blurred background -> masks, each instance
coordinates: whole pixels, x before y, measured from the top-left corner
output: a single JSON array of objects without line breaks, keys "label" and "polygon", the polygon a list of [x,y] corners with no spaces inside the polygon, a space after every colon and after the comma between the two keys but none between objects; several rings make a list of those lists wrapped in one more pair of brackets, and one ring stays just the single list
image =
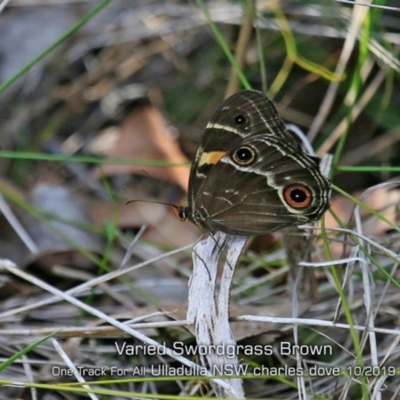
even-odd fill
[{"label": "blurred background", "polygon": [[[285,122],[298,125],[310,138],[318,155],[333,153],[332,180],[337,187],[358,198],[367,189],[396,177],[399,171],[400,139],[400,17],[398,1],[373,1],[374,7],[360,7],[351,1],[281,0],[238,1],[120,0],[107,1],[63,0],[14,0],[1,2],[0,27],[0,257],[14,261],[20,268],[64,290],[120,267],[148,261],[181,247],[189,246],[172,257],[155,262],[110,284],[112,295],[92,289],[83,292],[93,304],[110,314],[129,311],[129,317],[185,306],[191,264],[190,247],[202,233],[189,222],[181,223],[167,205],[132,200],[185,204],[190,165],[205,125],[226,95],[244,88],[245,83],[235,76],[227,51],[232,53],[252,88],[268,93]],[[234,288],[232,308],[239,306],[237,313],[291,315],[291,306],[281,299],[287,298],[287,270],[279,233],[251,240]],[[88,325],[93,319],[70,305],[51,305],[27,311],[17,308],[40,300],[45,295],[34,285],[7,274],[2,277],[0,295],[2,360],[31,342],[29,336],[10,336],[10,329]],[[374,190],[364,201],[380,214],[378,218],[367,211],[362,212],[364,233],[398,254],[399,191],[392,185]],[[326,227],[354,227],[354,201],[335,190],[332,202],[333,214],[326,214]],[[335,311],[334,291],[321,271],[319,309],[311,309],[310,299],[300,306],[316,317],[332,318]],[[104,354],[95,353],[91,340],[82,337],[73,355],[81,362],[89,362],[94,353],[102,363],[110,345],[106,340],[95,345],[104,347]],[[269,344],[277,326],[261,327],[257,324],[235,334],[241,339],[257,336]],[[400,297],[393,280],[387,306],[390,311],[379,320],[393,328]],[[255,398],[272,394],[288,399],[289,386],[278,389],[259,383],[248,390]],[[349,255],[348,237],[329,237],[333,258]],[[45,368],[33,366],[35,380],[54,381]],[[4,375],[16,380],[25,376],[21,365],[16,365]],[[388,270],[394,259],[379,251],[376,259]],[[362,304],[362,281],[357,280],[354,303]],[[8,395],[30,398],[30,391],[9,389]],[[320,392],[335,394],[332,380]],[[161,389],[161,393],[179,393],[175,386]],[[139,232],[141,241],[131,249],[129,244]],[[50,354],[39,350],[35,357],[48,359]],[[347,331],[334,339],[345,344]],[[185,319],[184,311],[168,318]],[[381,346],[389,346],[391,337],[384,337]],[[319,253],[313,259],[327,259]]]}]

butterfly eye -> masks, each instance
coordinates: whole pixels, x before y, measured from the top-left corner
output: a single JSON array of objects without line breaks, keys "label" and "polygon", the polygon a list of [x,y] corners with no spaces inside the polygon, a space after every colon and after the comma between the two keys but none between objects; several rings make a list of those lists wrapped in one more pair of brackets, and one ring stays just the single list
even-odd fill
[{"label": "butterfly eye", "polygon": [[256,157],[256,152],[250,147],[246,146],[242,146],[234,151],[233,156],[232,154],[232,159],[236,164],[241,165],[249,165],[253,163],[255,161]]},{"label": "butterfly eye", "polygon": [[312,200],[312,194],[311,190],[307,187],[303,185],[292,185],[285,188],[283,192],[283,196],[287,204],[291,207],[297,209],[303,209],[307,207],[311,204]]},{"label": "butterfly eye", "polygon": [[185,208],[181,206],[172,205],[173,209],[174,212],[177,218],[181,221],[186,221],[187,217]]},{"label": "butterfly eye", "polygon": [[241,125],[245,123],[246,121],[246,117],[240,114],[234,117],[234,122],[239,125]]}]

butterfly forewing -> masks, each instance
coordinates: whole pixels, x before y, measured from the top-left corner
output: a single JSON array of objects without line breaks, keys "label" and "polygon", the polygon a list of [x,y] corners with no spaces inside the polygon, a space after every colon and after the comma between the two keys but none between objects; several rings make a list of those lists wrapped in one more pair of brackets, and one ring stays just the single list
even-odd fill
[{"label": "butterfly forewing", "polygon": [[265,135],[266,134],[285,139],[288,134],[284,125],[274,105],[262,92],[249,90],[239,92],[227,98],[216,111],[210,121],[207,125],[201,141],[201,145],[202,151],[208,152],[218,150],[225,150],[234,146],[239,143],[245,138],[249,136]]},{"label": "butterfly forewing", "polygon": [[284,141],[293,141],[292,137],[287,132],[284,124],[276,110],[274,105],[262,92],[249,90],[245,90],[237,93],[226,99],[216,111],[207,125],[196,154],[195,160],[192,166],[189,182],[189,204],[190,206],[198,192],[203,180],[210,172],[212,168],[221,157],[229,150],[240,144],[243,139],[250,136],[253,137],[260,135],[270,135],[275,137],[279,137]]}]

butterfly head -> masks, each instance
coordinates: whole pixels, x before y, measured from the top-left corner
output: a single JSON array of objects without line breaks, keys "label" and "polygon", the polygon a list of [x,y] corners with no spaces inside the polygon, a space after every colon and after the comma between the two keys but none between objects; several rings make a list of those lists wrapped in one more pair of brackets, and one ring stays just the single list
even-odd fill
[{"label": "butterfly head", "polygon": [[187,207],[186,207],[179,205],[171,205],[176,216],[180,221],[186,221],[188,218],[188,214]]}]

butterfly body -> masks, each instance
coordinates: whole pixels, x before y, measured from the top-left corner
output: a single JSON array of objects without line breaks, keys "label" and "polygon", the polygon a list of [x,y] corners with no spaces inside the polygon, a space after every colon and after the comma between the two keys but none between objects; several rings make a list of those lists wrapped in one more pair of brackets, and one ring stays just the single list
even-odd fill
[{"label": "butterfly body", "polygon": [[289,226],[302,224],[319,219],[329,206],[331,188],[329,180],[322,175],[319,168],[319,160],[303,151],[291,134],[288,133],[272,102],[260,92],[247,90],[235,94],[224,101],[207,125],[191,169],[189,184],[188,207],[179,207],[178,212],[181,219],[188,219],[204,230],[212,232],[221,231],[229,234],[246,235],[259,235]]}]

